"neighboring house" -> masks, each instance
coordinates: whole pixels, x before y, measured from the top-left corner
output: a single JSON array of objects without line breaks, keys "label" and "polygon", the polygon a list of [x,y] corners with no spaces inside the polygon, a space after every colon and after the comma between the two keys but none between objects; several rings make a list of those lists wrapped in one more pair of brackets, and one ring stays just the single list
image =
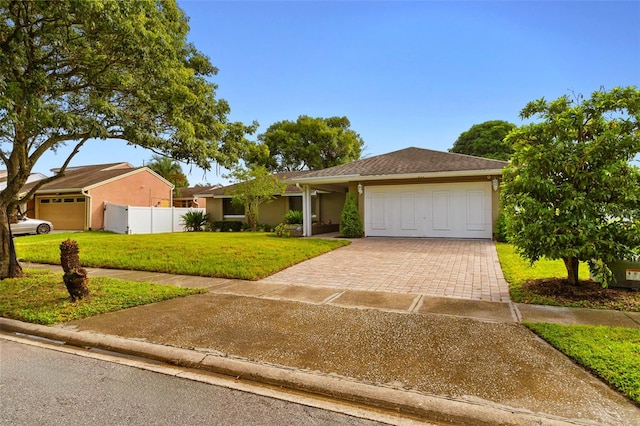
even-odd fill
[{"label": "neighboring house", "polygon": [[[0,170],[0,190],[2,190],[6,188],[7,184],[7,171],[5,170]],[[28,178],[26,183],[29,183],[44,179],[48,176],[46,176],[40,173],[31,173],[29,177]]]},{"label": "neighboring house", "polygon": [[[206,208],[211,221],[234,220],[245,221],[244,208],[232,202],[233,198],[231,191],[237,186],[234,184],[229,186],[212,188],[207,191],[197,193],[197,196],[208,199]],[[259,223],[274,226],[282,222],[286,213],[290,210],[303,210],[302,189],[291,182],[282,194],[274,194],[275,199],[260,205]],[[312,221],[317,225],[324,224],[338,224],[345,197],[344,191],[330,192],[319,190],[310,192],[310,209]],[[277,177],[285,182],[310,173],[309,171],[276,172]]]},{"label": "neighboring house", "polygon": [[499,185],[503,169],[508,162],[465,155],[411,147],[390,153],[363,159],[349,163],[288,178],[286,182],[298,185],[302,190],[304,221],[304,235],[312,235],[313,194],[321,191],[328,194],[339,194],[344,204],[344,196],[347,191],[357,194],[360,213],[363,219],[365,236],[473,238],[492,238],[498,214],[499,200]]},{"label": "neighboring house", "polygon": [[[27,202],[28,211],[33,212],[33,217],[51,221],[57,230],[99,230],[104,228],[104,202],[124,205],[150,207],[171,207],[173,185],[147,167],[134,167],[127,162],[118,163],[72,167],[67,168],[64,176],[44,185],[37,190],[33,199]],[[23,187],[23,194],[32,187],[33,182]]]},{"label": "neighboring house", "polygon": [[220,186],[211,186],[207,187],[176,188],[174,191],[173,202],[173,207],[182,208],[206,208],[206,198],[197,196],[199,193],[213,190]]}]

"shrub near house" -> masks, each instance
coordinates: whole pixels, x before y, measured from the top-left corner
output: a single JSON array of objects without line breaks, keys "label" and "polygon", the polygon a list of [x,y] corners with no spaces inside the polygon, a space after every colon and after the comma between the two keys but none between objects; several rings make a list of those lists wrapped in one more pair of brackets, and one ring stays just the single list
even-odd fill
[{"label": "shrub near house", "polygon": [[348,193],[346,199],[344,207],[341,215],[340,232],[344,237],[351,238],[361,238],[364,234],[363,225],[358,211],[356,194]]},{"label": "shrub near house", "polygon": [[303,220],[303,215],[302,211],[296,210],[290,210],[285,214],[284,221],[284,225],[279,229],[280,236],[301,237],[303,234],[302,226]]},{"label": "shrub near house", "polygon": [[303,215],[302,211],[296,210],[289,210],[285,215],[284,219],[284,223],[287,224],[302,224],[303,222]]}]

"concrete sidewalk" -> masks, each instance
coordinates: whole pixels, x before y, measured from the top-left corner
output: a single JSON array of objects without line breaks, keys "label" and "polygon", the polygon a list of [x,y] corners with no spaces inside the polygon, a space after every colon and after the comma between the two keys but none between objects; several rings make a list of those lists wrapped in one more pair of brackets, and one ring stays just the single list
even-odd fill
[{"label": "concrete sidewalk", "polygon": [[147,305],[51,327],[36,326],[3,319],[0,323],[2,330],[40,335],[85,346],[94,346],[158,359],[186,367],[194,367],[278,386],[372,406],[431,421],[453,424],[634,424],[640,422],[640,409],[563,356],[517,322],[522,320],[570,323],[584,322],[640,328],[639,314],[578,309],[556,308],[428,297],[424,295],[343,290],[321,287],[285,285],[126,271],[90,270],[90,274],[207,288],[209,293]]},{"label": "concrete sidewalk", "polygon": [[[569,325],[580,324],[636,328],[640,328],[640,313],[580,308],[571,308],[503,302],[494,302],[432,296],[424,294],[354,290],[308,285],[294,285],[229,279],[213,278],[139,271],[87,268],[90,276],[104,276],[134,281],[147,281],[186,287],[206,288],[210,293],[254,297],[273,300],[292,301],[323,305],[330,305],[348,308],[369,308],[392,312],[404,313],[449,315],[486,321],[505,322],[545,322]],[[24,268],[45,269],[55,272],[60,272],[60,265],[53,265],[23,263]]]}]

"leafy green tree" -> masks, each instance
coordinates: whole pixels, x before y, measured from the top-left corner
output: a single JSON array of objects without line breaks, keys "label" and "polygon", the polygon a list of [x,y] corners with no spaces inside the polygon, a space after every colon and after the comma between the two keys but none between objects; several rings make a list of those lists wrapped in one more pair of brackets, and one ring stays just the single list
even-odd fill
[{"label": "leafy green tree", "polygon": [[233,203],[244,207],[247,223],[252,231],[256,231],[258,222],[260,205],[273,200],[276,194],[280,194],[284,192],[286,188],[286,184],[282,183],[277,177],[263,166],[253,166],[248,168],[238,167],[234,168],[230,174],[225,177],[232,179],[236,183],[226,192],[233,197]]},{"label": "leafy green tree", "polygon": [[259,143],[250,150],[245,157],[247,163],[262,165],[271,171],[277,171],[316,170],[350,162],[360,158],[364,146],[364,142],[358,133],[350,129],[350,122],[347,117],[315,118],[303,115],[294,122],[286,120],[274,123],[268,128],[266,132],[258,136]]},{"label": "leafy green tree", "polygon": [[346,197],[345,204],[342,211],[339,229],[342,235],[349,238],[358,238],[364,235],[363,225],[358,210],[357,196],[353,193],[349,192]]},{"label": "leafy green tree", "polygon": [[147,163],[147,167],[170,182],[175,186],[174,190],[174,194],[178,193],[180,188],[185,188],[189,186],[188,180],[185,174],[183,173],[181,165],[176,161],[166,157],[155,155],[150,162]]},{"label": "leafy green tree", "polygon": [[579,96],[574,102],[567,95],[551,102],[541,99],[528,103],[520,114],[523,119],[536,118],[537,120],[510,133],[506,140],[516,148],[510,163],[504,171],[501,195],[507,222],[507,236],[523,257],[533,262],[543,257],[563,260],[567,270],[568,280],[571,284],[578,284],[579,260],[588,262],[591,270],[601,277],[604,285],[608,285],[613,277],[606,263],[640,254],[640,170],[631,164],[632,158],[640,152],[640,91],[634,87],[616,88],[609,91],[596,91],[589,100]]},{"label": "leafy green tree", "polygon": [[21,276],[21,269],[15,257],[7,218],[23,200],[17,198],[35,164],[46,151],[55,151],[66,143],[73,147],[56,174],[37,183],[23,199],[31,198],[40,186],[64,175],[69,164],[88,139],[121,139],[165,156],[210,170],[212,161],[226,167],[238,162],[235,153],[242,152],[246,134],[256,129],[252,126],[228,122],[229,107],[226,101],[215,99],[216,86],[207,80],[218,71],[203,54],[187,41],[188,19],[173,0],[107,1],[71,1],[67,0],[27,1],[0,0],[0,150],[0,157],[7,171],[7,186],[0,194],[0,278]]},{"label": "leafy green tree", "polygon": [[474,125],[468,130],[462,133],[455,142],[450,152],[470,155],[501,160],[508,160],[513,152],[513,147],[505,139],[508,133],[514,129],[517,125],[501,120],[494,120]]}]

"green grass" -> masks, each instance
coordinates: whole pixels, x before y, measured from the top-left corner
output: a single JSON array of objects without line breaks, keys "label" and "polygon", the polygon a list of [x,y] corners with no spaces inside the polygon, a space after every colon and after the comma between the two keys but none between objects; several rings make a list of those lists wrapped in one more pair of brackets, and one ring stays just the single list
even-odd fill
[{"label": "green grass", "polygon": [[525,325],[562,352],[600,377],[611,386],[619,391],[635,402],[640,403],[640,330],[638,329],[597,326],[575,325],[568,326],[555,324],[539,323],[527,323]]},{"label": "green grass", "polygon": [[24,278],[7,279],[0,281],[0,316],[32,323],[50,325],[113,311],[173,298],[207,292],[202,289],[180,287],[143,282],[133,282],[103,277],[90,277],[89,286],[91,294],[88,298],[76,302],[72,302],[63,282],[61,273],[54,273],[47,271],[26,269]]},{"label": "green grass", "polygon": [[68,237],[78,242],[80,250],[80,261],[83,266],[148,271],[200,276],[255,280],[263,278],[295,264],[348,244],[347,240],[280,238],[264,233],[236,232],[193,232],[144,235],[121,235],[104,232],[86,232],[82,233],[65,233],[22,237],[14,239],[19,260],[38,263],[59,264],[59,244]]},{"label": "green grass", "polygon": [[[554,299],[536,294],[528,291],[522,287],[522,284],[529,280],[557,277],[566,278],[567,272],[562,260],[555,260],[541,259],[532,266],[517,254],[514,247],[510,244],[504,243],[496,243],[497,252],[504,276],[509,285],[511,298],[514,302],[535,304],[552,305],[559,305]],[[581,263],[579,269],[579,279],[584,280],[589,279],[589,272],[587,263]]]}]

